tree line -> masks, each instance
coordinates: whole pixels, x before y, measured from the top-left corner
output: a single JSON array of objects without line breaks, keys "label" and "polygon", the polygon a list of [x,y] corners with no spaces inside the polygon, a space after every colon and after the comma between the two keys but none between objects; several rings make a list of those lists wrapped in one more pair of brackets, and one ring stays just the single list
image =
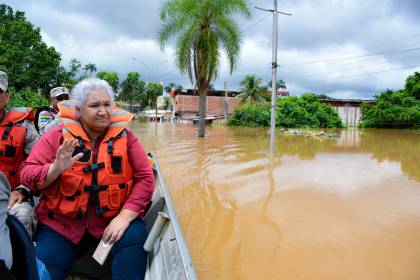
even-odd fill
[{"label": "tree line", "polygon": [[373,105],[366,103],[362,104],[361,110],[362,114],[362,118],[360,126],[367,128],[371,127],[382,128],[411,128],[420,129],[420,73],[416,72],[407,78],[403,89],[395,91],[388,89],[375,96],[376,103]]},{"label": "tree line", "polygon": [[[136,104],[143,108],[155,108],[158,96],[163,94],[163,86],[159,83],[142,81],[140,72],[129,72],[126,78],[121,81],[118,72],[98,70],[96,64],[89,62],[85,64],[75,58],[70,61],[68,67],[62,66],[61,54],[53,47],[46,45],[42,40],[40,29],[32,25],[26,18],[23,11],[15,11],[9,6],[5,4],[0,4],[0,70],[6,72],[9,76],[9,91],[11,95],[10,106],[29,106],[35,108],[49,103],[49,93],[52,88],[59,86],[65,86],[71,90],[78,81],[90,77],[96,77],[106,80],[117,95],[117,101],[125,102],[131,105]],[[177,86],[172,82],[165,89],[169,91],[169,87]]]}]

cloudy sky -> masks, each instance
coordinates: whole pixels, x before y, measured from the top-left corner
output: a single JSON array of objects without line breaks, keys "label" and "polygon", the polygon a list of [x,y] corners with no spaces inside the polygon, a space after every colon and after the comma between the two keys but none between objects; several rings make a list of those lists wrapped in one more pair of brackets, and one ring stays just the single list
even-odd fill
[{"label": "cloudy sky", "polygon": [[[401,89],[407,76],[415,71],[420,71],[420,0],[278,0],[278,9],[293,16],[279,16],[278,77],[284,80],[291,95],[300,95],[305,92],[323,93],[336,98],[371,98],[377,93],[388,88]],[[159,10],[162,0],[122,0],[118,1],[94,0],[7,0],[2,1],[14,8],[25,12],[29,21],[40,28],[44,40],[48,45],[53,46],[62,54],[63,66],[67,66],[70,59],[77,58],[84,64],[91,62],[96,64],[98,69],[118,72],[123,79],[129,71],[140,71],[144,81],[174,82],[188,88],[192,87],[189,81],[174,65],[173,42],[163,52],[157,43],[157,34],[160,27]],[[238,19],[243,38],[240,60],[236,71],[231,75],[227,72],[226,63],[222,62],[219,76],[214,84],[217,89],[223,89],[223,82],[227,81],[230,89],[238,89],[240,80],[246,75],[254,73],[266,83],[271,79],[271,54],[272,16],[253,7],[273,8],[273,0],[247,0],[253,15],[250,20]]]}]

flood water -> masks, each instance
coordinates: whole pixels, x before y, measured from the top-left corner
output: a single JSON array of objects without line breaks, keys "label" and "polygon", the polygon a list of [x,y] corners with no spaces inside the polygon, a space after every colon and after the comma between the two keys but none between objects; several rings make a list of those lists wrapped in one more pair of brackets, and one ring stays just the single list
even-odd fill
[{"label": "flood water", "polygon": [[169,188],[199,279],[335,279],[408,279],[420,279],[420,132],[396,130],[347,130],[329,131],[336,134],[337,138],[322,137],[310,135],[291,135],[277,134],[277,152],[274,158],[267,155],[268,143],[267,129],[257,129],[210,127],[206,130],[208,137],[199,139],[196,135],[196,127],[183,124],[157,123],[134,123],[131,127],[147,149],[157,152],[159,162]]}]

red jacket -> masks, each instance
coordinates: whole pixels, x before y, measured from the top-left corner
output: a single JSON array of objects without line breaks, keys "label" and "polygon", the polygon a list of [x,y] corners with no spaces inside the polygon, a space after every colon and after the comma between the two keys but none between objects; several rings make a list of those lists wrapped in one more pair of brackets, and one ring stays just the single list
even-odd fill
[{"label": "red jacket", "polygon": [[[138,212],[140,217],[143,216],[145,207],[150,201],[154,188],[154,179],[145,150],[133,133],[127,130],[127,150],[129,162],[133,171],[133,188],[123,207],[123,208],[132,210]],[[50,165],[54,162],[57,149],[63,143],[62,125],[61,125],[50,130],[36,143],[27,159],[22,164],[20,171],[21,183],[35,192],[39,191],[38,187],[42,185],[46,177]],[[80,219],[67,217],[55,213],[53,217],[48,215],[49,211],[44,202],[43,199],[37,208],[38,217],[41,223],[49,226],[76,244],[80,241],[87,229],[96,238],[101,238],[104,230],[111,219],[96,215],[94,209],[95,205],[91,205],[90,214],[84,216]],[[58,188],[60,177],[47,188]],[[95,155],[98,151],[100,141],[97,141],[93,151]]]}]

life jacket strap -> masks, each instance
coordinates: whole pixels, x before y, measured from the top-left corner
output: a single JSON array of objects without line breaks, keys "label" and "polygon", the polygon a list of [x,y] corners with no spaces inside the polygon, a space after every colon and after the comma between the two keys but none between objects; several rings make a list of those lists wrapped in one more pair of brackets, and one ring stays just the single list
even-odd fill
[{"label": "life jacket strap", "polygon": [[112,157],[113,152],[113,148],[114,138],[111,138],[108,143],[107,150],[107,151]]},{"label": "life jacket strap", "polygon": [[4,132],[3,131],[2,140],[3,140],[7,139],[14,124],[11,122],[10,121],[7,125],[7,126]]},{"label": "life jacket strap", "polygon": [[81,190],[77,190],[76,193],[71,196],[64,196],[65,199],[70,201],[74,201],[76,196],[80,196],[81,194]]},{"label": "life jacket strap", "polygon": [[102,208],[98,206],[99,207],[96,207],[95,211],[97,215],[102,215],[106,212],[110,210],[109,209],[108,207],[102,207]]},{"label": "life jacket strap", "polygon": [[124,131],[120,132],[117,136],[113,137],[112,137],[108,140],[108,144],[107,151],[110,155],[111,157],[113,154],[113,145],[116,139],[120,138],[121,137],[122,137]]},{"label": "life jacket strap", "polygon": [[84,191],[92,193],[96,193],[100,191],[103,191],[108,189],[108,185],[89,185],[91,186],[85,185],[84,187]]},{"label": "life jacket strap", "polygon": [[82,209],[79,208],[77,215],[76,213],[76,218],[80,220],[80,218],[81,220],[84,214],[82,210]]},{"label": "life jacket strap", "polygon": [[83,154],[82,158],[79,159],[80,162],[88,162],[90,159],[91,151],[88,149],[86,147],[83,141],[80,137],[78,137],[76,138],[79,144],[79,146],[76,146],[72,155],[73,157],[78,154],[80,153],[84,153]]}]

